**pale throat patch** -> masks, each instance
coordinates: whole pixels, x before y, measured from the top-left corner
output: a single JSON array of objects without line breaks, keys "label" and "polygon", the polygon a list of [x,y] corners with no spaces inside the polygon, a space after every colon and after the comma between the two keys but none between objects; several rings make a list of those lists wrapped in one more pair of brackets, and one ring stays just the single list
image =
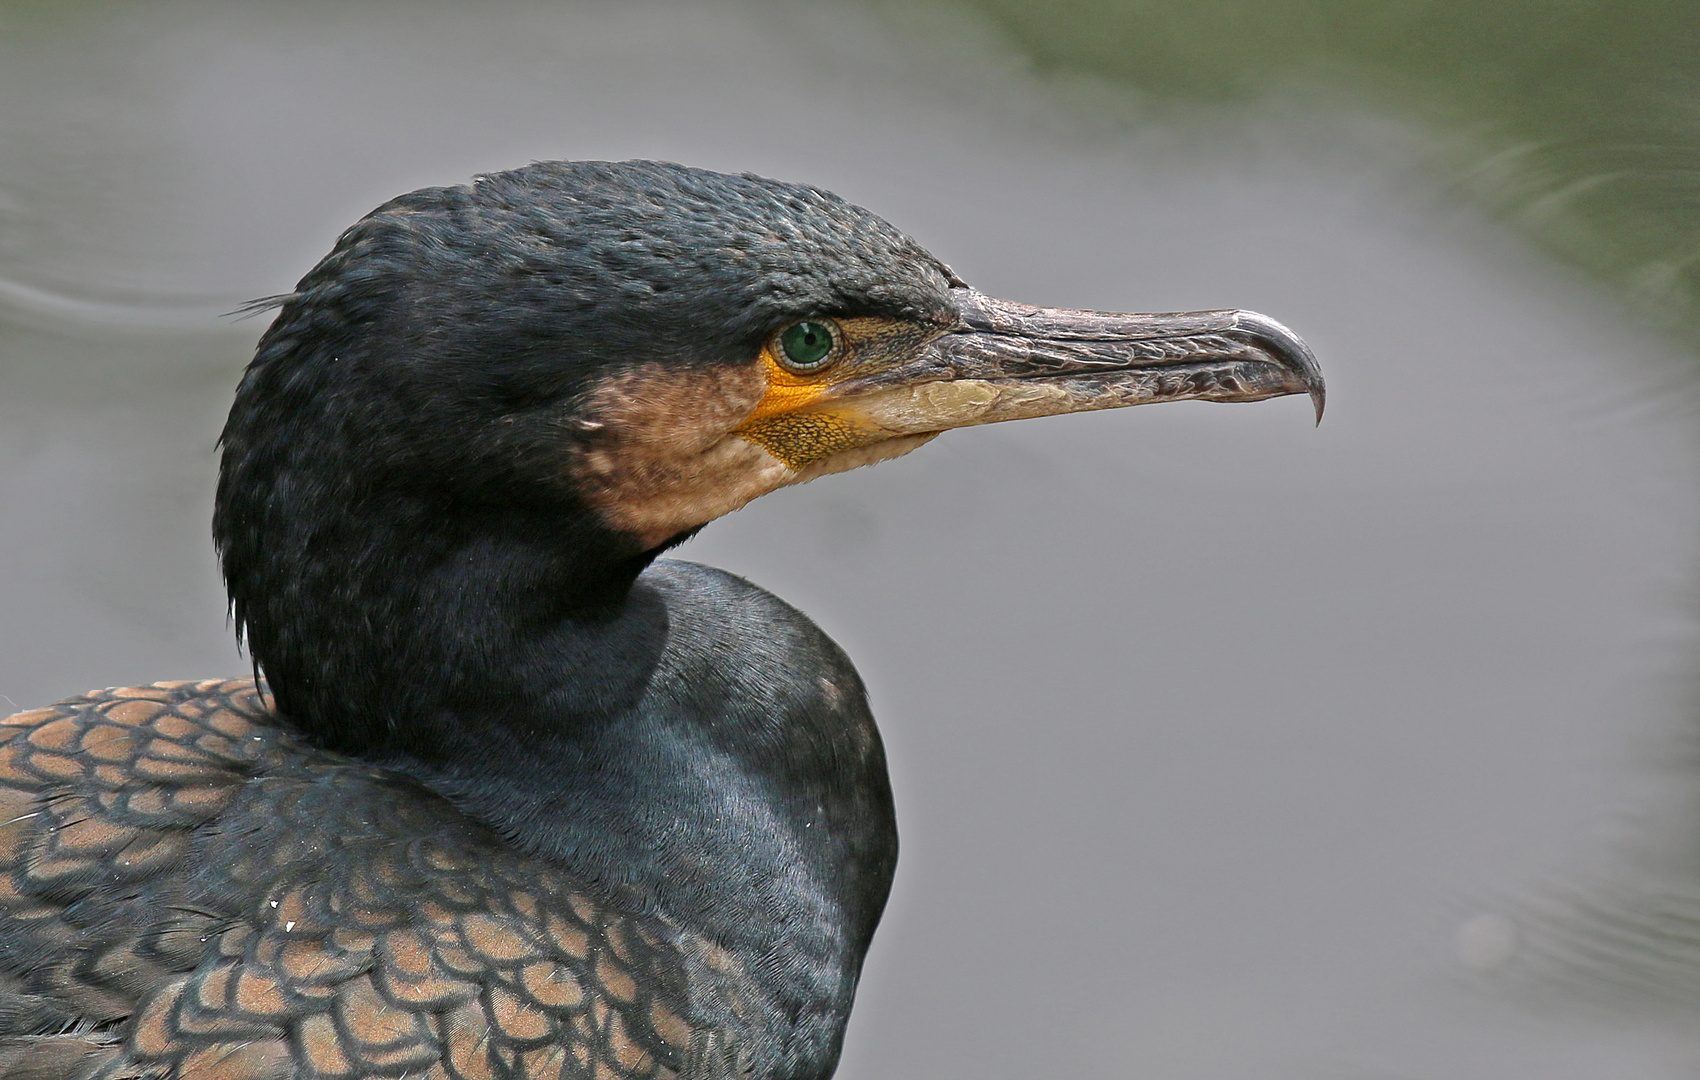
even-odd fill
[{"label": "pale throat patch", "polygon": [[726,514],[775,489],[902,455],[931,439],[933,433],[891,438],[883,431],[872,436],[879,441],[849,442],[840,450],[801,461],[782,446],[771,447],[742,427],[768,392],[768,381],[760,366],[708,367],[684,372],[657,364],[645,365],[615,376],[592,393],[588,411],[599,426],[600,440],[574,456],[568,470],[574,486],[610,527],[634,536],[646,549]]}]

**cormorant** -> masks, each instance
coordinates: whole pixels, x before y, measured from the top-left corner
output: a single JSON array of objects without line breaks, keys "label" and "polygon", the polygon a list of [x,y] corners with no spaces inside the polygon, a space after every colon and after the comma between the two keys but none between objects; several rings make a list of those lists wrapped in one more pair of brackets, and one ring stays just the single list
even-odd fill
[{"label": "cormorant", "polygon": [[213,1080],[592,1078],[827,1078],[834,1070],[862,961],[889,890],[897,844],[885,762],[860,679],[841,651],[808,618],[740,577],[656,556],[712,520],[773,489],[908,453],[949,427],[1186,398],[1237,402],[1307,392],[1321,411],[1323,382],[1306,346],[1274,321],[1243,311],[1134,316],[1039,308],[986,298],[884,220],[817,188],[659,163],[546,162],[394,198],[354,225],[288,296],[241,380],[225,432],[213,530],[236,624],[263,678],[110,689],[9,718],[0,747],[0,1077]]}]

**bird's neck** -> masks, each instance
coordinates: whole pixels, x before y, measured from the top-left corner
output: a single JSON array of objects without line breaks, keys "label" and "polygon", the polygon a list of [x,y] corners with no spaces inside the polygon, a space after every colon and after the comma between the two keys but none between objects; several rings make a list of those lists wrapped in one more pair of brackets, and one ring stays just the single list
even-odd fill
[{"label": "bird's neck", "polygon": [[[384,513],[330,527],[320,518],[301,565],[283,569],[266,588],[296,591],[290,606],[265,625],[249,619],[250,644],[273,684],[281,711],[324,745],[412,774],[522,848],[673,918],[751,962],[779,1029],[798,1044],[783,1053],[803,1077],[809,1064],[833,1061],[864,953],[884,903],[895,858],[895,836],[882,751],[853,669],[811,623],[750,585],[686,564],[664,564],[639,577],[651,558],[592,525],[505,512],[441,513],[391,502]],[[773,639],[796,637],[791,655]]]}]

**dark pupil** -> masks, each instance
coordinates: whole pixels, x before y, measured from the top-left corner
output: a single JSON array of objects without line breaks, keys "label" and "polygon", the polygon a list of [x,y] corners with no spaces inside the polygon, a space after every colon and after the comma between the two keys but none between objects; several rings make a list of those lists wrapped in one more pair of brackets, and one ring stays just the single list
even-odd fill
[{"label": "dark pupil", "polygon": [[830,329],[823,324],[815,322],[799,322],[786,329],[781,336],[781,345],[787,359],[792,363],[801,367],[813,366],[825,358],[831,350],[833,342]]}]

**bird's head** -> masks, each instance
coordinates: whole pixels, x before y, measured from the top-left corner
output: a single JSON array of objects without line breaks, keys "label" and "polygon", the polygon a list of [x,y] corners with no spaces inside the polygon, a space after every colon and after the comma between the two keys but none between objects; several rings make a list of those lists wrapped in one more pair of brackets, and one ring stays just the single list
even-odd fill
[{"label": "bird's head", "polygon": [[653,549],[782,486],[905,454],[947,429],[1023,417],[1191,398],[1236,402],[1304,392],[1322,403],[1322,379],[1305,345],[1274,321],[1242,311],[1130,316],[1037,308],[985,298],[887,222],[818,188],[651,162],[549,162],[398,197],[355,224],[288,298],[247,373],[225,437],[227,483],[245,458],[328,462],[314,483],[363,490],[372,498],[407,487],[465,503],[565,501],[588,510],[639,550]]}]

